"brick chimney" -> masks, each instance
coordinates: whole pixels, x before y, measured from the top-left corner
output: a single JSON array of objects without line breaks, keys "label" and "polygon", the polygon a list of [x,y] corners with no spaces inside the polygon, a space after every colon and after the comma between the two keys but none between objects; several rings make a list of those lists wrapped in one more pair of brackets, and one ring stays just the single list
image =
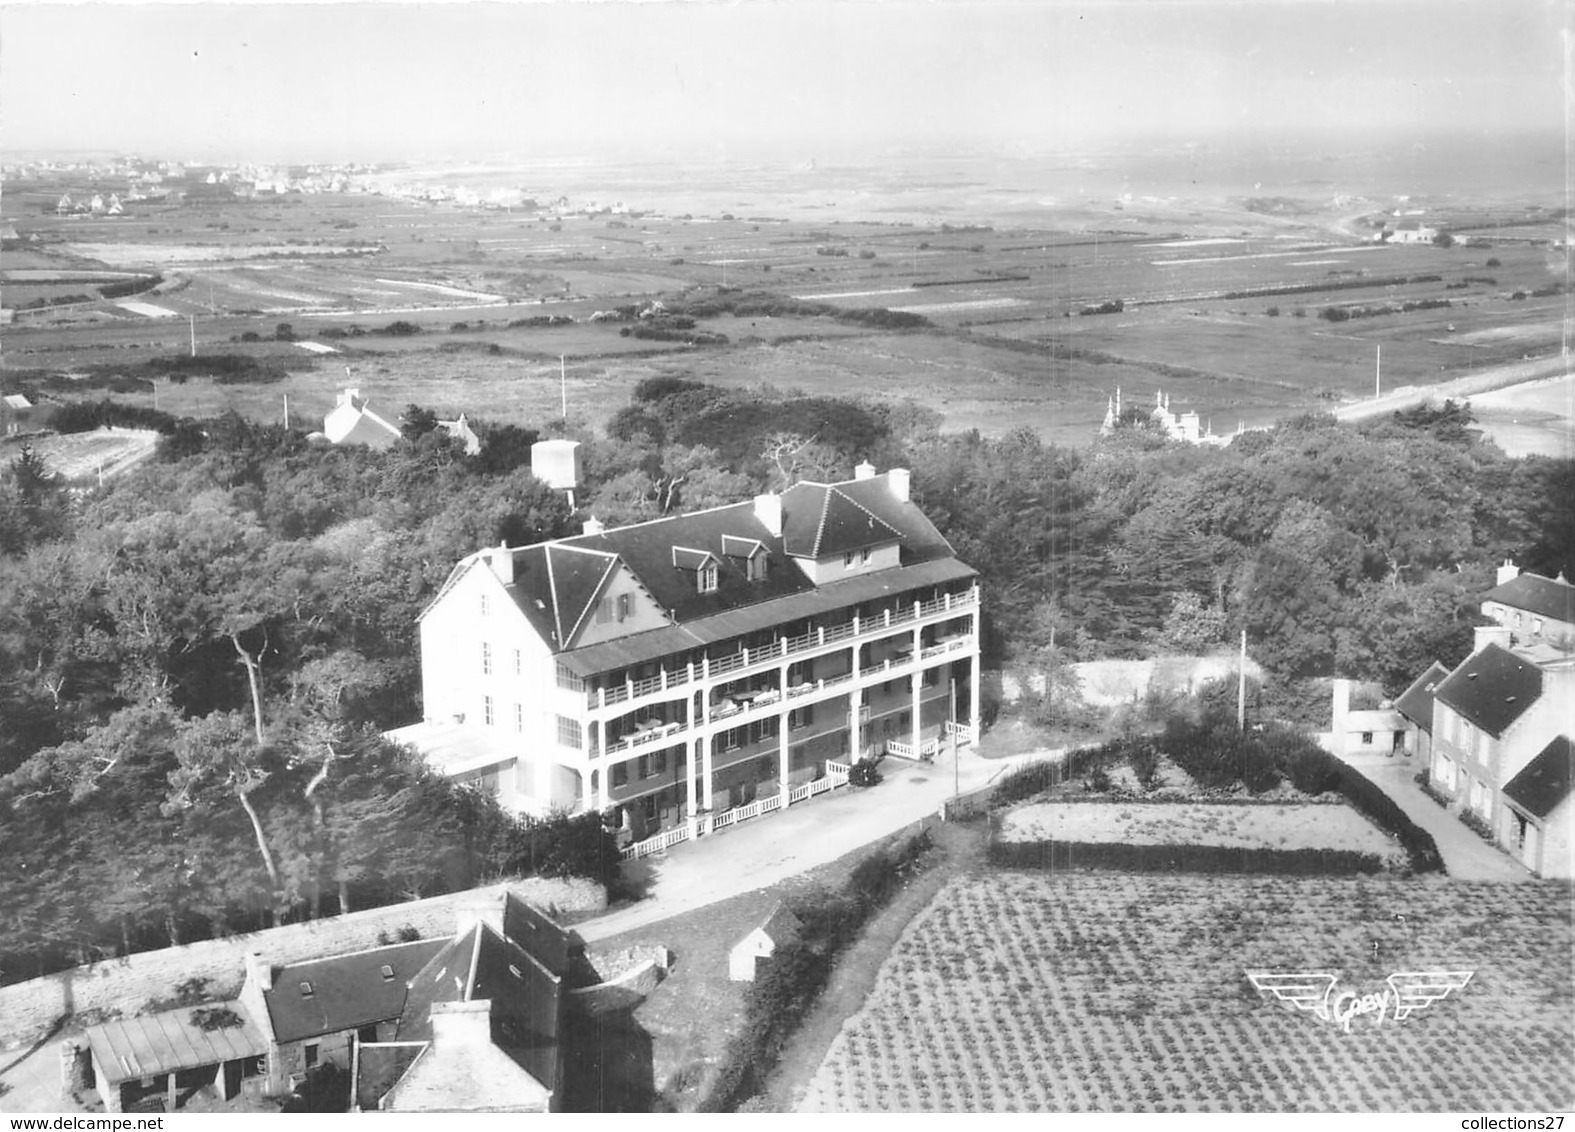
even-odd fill
[{"label": "brick chimney", "polygon": [[1513,640],[1511,627],[1498,625],[1475,626],[1474,633],[1473,655],[1481,651],[1490,644],[1496,644],[1505,649],[1510,648]]},{"label": "brick chimney", "polygon": [[433,1042],[438,1046],[479,1047],[491,1043],[491,1000],[434,1002],[429,1008]]},{"label": "brick chimney", "polygon": [[514,584],[514,559],[504,540],[497,548],[493,548],[488,552],[487,557],[492,570],[499,580],[506,586]]},{"label": "brick chimney", "polygon": [[782,500],[779,494],[773,492],[755,496],[754,501],[755,517],[762,523],[773,537],[780,537],[782,533]]},{"label": "brick chimney", "polygon": [[887,474],[889,486],[892,494],[897,501],[907,503],[910,499],[910,470],[905,468],[891,468]]},{"label": "brick chimney", "polygon": [[1521,572],[1520,568],[1514,564],[1513,560],[1507,557],[1502,564],[1497,568],[1496,584],[1501,585],[1519,576]]},{"label": "brick chimney", "polygon": [[860,481],[874,478],[876,471],[875,466],[866,460],[857,465],[855,469],[855,479]]}]

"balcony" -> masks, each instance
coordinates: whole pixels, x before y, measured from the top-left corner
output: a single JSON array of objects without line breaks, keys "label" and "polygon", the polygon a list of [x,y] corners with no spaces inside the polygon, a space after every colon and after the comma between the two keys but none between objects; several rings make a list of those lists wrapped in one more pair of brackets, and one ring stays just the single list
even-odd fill
[{"label": "balcony", "polygon": [[[779,663],[785,658],[812,653],[850,641],[879,636],[890,629],[977,608],[980,593],[976,587],[964,592],[884,610],[879,617],[859,618],[792,637],[782,638],[756,648],[746,648],[719,658],[706,658],[682,669],[666,670],[655,676],[609,688],[587,690],[587,706],[592,710],[662,695],[692,682],[733,674],[744,674],[765,665]],[[970,634],[954,639],[968,642]]]},{"label": "balcony", "polygon": [[[601,753],[603,757],[615,757],[633,750],[661,742],[667,742],[682,736],[689,730],[688,725],[680,722],[672,723],[654,723],[643,726],[608,747]],[[592,756],[597,757],[593,750]]]}]

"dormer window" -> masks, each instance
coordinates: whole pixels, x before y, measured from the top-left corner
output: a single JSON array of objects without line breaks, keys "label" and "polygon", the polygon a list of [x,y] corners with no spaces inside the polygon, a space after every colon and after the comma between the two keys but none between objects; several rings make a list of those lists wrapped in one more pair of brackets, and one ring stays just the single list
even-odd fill
[{"label": "dormer window", "polygon": [[384,982],[392,982],[395,978],[395,973],[393,967],[385,964],[380,967],[380,974]]},{"label": "dormer window", "polygon": [[766,579],[769,558],[763,551],[752,556],[746,560],[747,579],[751,582]]},{"label": "dormer window", "polygon": [[705,564],[697,572],[697,584],[698,592],[703,594],[716,592],[718,585],[718,573],[716,563],[712,561]]},{"label": "dormer window", "polygon": [[303,998],[310,998],[314,996],[314,991],[312,983],[308,981],[302,981],[299,985],[300,993]]}]

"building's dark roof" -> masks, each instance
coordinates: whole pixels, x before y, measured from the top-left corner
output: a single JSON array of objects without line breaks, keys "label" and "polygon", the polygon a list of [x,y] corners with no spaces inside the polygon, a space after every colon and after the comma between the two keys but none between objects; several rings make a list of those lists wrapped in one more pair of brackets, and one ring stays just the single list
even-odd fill
[{"label": "building's dark roof", "polygon": [[[408,982],[445,944],[444,939],[415,941],[274,968],[272,990],[263,993],[277,1041],[281,1043],[350,1030],[398,1017],[405,1002]],[[310,984],[311,994],[306,994],[302,984]]]},{"label": "building's dark roof", "polygon": [[896,529],[838,486],[800,483],[784,494],[784,547],[790,555],[815,559],[892,542],[902,537]]},{"label": "building's dark roof", "polygon": [[1492,643],[1463,661],[1435,690],[1436,699],[1459,713],[1470,722],[1497,738],[1535,703],[1542,693],[1542,673],[1535,664]]},{"label": "building's dark roof", "polygon": [[1401,695],[1394,703],[1395,709],[1422,730],[1431,733],[1435,688],[1448,676],[1448,671],[1441,663],[1434,661]]},{"label": "building's dark roof", "polygon": [[493,1044],[506,1052],[548,1090],[556,1088],[557,1047],[563,983],[518,944],[508,940],[486,924],[478,923],[435,955],[412,982],[397,1034],[398,1041],[431,1041],[433,1030],[430,1012],[434,1003],[460,1001],[489,1001]]},{"label": "building's dark roof", "polygon": [[567,930],[512,892],[508,892],[505,899],[503,926],[507,938],[522,947],[545,967],[550,974],[560,978],[568,975],[578,959],[583,958],[584,945],[577,935]]},{"label": "building's dark roof", "polygon": [[1568,737],[1561,735],[1554,739],[1503,788],[1504,795],[1529,813],[1539,818],[1547,818],[1558,805],[1569,795],[1575,766],[1575,748]]},{"label": "building's dark roof", "polygon": [[1511,608],[1527,611],[1541,617],[1567,622],[1575,622],[1575,586],[1560,579],[1551,579],[1535,574],[1524,573],[1495,587],[1484,596],[1484,602],[1496,602]]},{"label": "building's dark roof", "polygon": [[[514,581],[507,589],[537,634],[559,653],[572,643],[607,581],[614,558],[623,562],[677,627],[692,628],[696,621],[761,605],[792,595],[816,593],[817,586],[791,562],[791,555],[829,555],[900,539],[900,564],[906,567],[952,558],[953,549],[914,503],[893,497],[889,474],[834,485],[798,484],[781,495],[783,536],[776,536],[760,521],[752,501],[506,551],[512,556]],[[717,589],[701,594],[694,570],[705,554],[717,562]],[[439,599],[468,569],[485,568],[487,551],[468,558],[453,571],[439,594]],[[767,559],[764,576],[750,579],[744,547],[759,547]],[[679,628],[673,645],[652,656],[685,649],[705,642],[685,636]],[[784,618],[773,615],[764,625],[780,623]],[[675,555],[674,547],[693,552]]]},{"label": "building's dark roof", "polygon": [[358,1043],[356,1054],[356,1074],[354,1084],[355,1104],[363,1111],[376,1111],[383,1097],[404,1075],[415,1060],[427,1047],[426,1042],[400,1042],[396,1043]]},{"label": "building's dark roof", "polygon": [[762,932],[775,943],[779,944],[799,940],[802,924],[798,917],[780,900],[756,929]]},{"label": "building's dark roof", "polygon": [[761,603],[568,651],[558,655],[558,661],[582,677],[631,666],[761,630],[785,625],[890,596],[976,576],[976,571],[951,557],[900,568],[885,569],[826,584]]}]

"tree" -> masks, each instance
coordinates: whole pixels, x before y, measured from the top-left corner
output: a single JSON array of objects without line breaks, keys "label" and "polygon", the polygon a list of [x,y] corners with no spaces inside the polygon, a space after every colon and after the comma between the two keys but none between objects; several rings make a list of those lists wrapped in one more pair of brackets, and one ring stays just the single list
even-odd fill
[{"label": "tree", "polygon": [[409,403],[400,419],[401,423],[401,433],[405,440],[413,443],[438,430],[438,418],[435,412],[413,403]]}]

